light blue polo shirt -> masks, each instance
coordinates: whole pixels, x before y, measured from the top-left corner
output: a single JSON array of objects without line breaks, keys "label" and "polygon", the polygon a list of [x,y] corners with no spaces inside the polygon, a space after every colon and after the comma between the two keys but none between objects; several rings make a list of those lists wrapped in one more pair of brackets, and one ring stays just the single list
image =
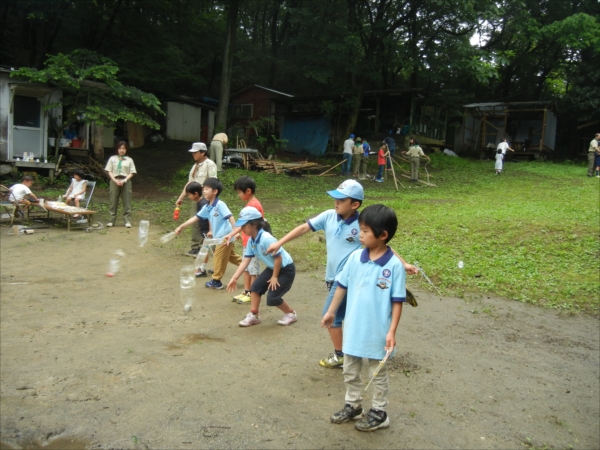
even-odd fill
[{"label": "light blue polo shirt", "polygon": [[281,247],[279,251],[274,255],[267,254],[268,247],[273,243],[277,242],[277,239],[267,232],[262,229],[260,229],[255,239],[250,236],[244,256],[248,258],[257,257],[259,261],[272,269],[274,268],[274,256],[278,256],[281,255],[282,259],[281,268],[285,267],[293,263],[291,256]]},{"label": "light blue polo shirt", "polygon": [[207,204],[197,213],[197,217],[204,219],[208,219],[210,223],[213,238],[220,238],[225,236],[232,231],[232,227],[228,219],[233,215],[225,203],[216,198],[212,204]]},{"label": "light blue polo shirt", "polygon": [[332,209],[324,212],[306,222],[313,231],[323,230],[325,234],[327,254],[327,262],[325,279],[329,282],[334,281],[335,277],[343,268],[350,254],[361,247],[359,236],[359,225],[358,221],[359,213],[357,212],[345,220]]},{"label": "light blue polo shirt", "polygon": [[365,248],[354,252],[350,256],[341,272],[336,279],[340,286],[347,289],[347,300],[344,324],[343,345],[343,352],[356,357],[362,357],[381,360],[385,355],[386,336],[391,325],[392,302],[406,302],[406,274],[402,262],[393,253],[389,246],[387,252],[374,262],[369,259],[369,250]]}]

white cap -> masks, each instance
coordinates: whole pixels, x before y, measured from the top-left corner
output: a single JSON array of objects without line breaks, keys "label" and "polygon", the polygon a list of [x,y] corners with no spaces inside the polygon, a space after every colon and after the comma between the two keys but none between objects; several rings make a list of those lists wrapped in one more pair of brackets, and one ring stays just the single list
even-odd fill
[{"label": "white cap", "polygon": [[187,151],[191,152],[195,152],[202,151],[206,152],[208,151],[205,143],[199,142],[195,143],[193,143],[192,148],[189,150]]}]

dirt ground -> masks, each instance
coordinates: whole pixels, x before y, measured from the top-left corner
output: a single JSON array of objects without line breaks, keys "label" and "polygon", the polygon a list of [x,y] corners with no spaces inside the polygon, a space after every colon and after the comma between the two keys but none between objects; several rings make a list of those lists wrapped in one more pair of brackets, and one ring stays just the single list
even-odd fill
[{"label": "dirt ground", "polygon": [[[539,448],[600,448],[599,348],[600,332],[597,318],[563,314],[497,298],[485,298],[467,301],[417,291],[418,308],[405,307],[398,332],[399,353],[391,362],[390,429],[360,434],[351,424],[331,425],[329,415],[343,406],[344,389],[341,370],[322,369],[317,362],[331,351],[327,332],[318,325],[325,292],[320,273],[300,273],[287,299],[298,312],[299,322],[288,327],[278,326],[279,310],[262,307],[263,324],[249,328],[237,327],[249,308],[230,301],[230,294],[196,285],[197,299],[192,311],[186,315],[179,300],[179,268],[191,261],[169,244],[162,249],[151,224],[151,240],[143,249],[137,245],[137,229],[116,228],[88,233],[55,228],[42,229],[30,236],[8,236],[6,227],[1,228],[0,448],[9,449],[149,448],[154,449],[209,448]],[[127,252],[121,272],[114,279],[104,276],[111,253],[120,248]]]}]

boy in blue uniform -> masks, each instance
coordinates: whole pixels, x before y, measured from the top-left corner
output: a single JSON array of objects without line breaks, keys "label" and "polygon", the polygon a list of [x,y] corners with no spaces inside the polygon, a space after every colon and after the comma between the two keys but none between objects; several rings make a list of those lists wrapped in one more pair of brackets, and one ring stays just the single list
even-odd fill
[{"label": "boy in blue uniform", "polygon": [[[218,178],[209,178],[205,180],[203,190],[203,196],[210,203],[203,207],[198,214],[176,228],[175,232],[178,236],[183,229],[198,222],[201,219],[208,219],[210,228],[207,237],[219,238],[223,238],[231,232],[233,228],[234,222],[233,216],[227,205],[218,198],[223,189],[223,184]],[[242,258],[233,251],[234,244],[227,241],[216,246],[214,257],[214,272],[211,281],[205,283],[206,288],[221,289],[224,287],[220,281],[223,276],[228,262],[232,263],[239,266]]]},{"label": "boy in blue uniform", "polygon": [[[335,291],[334,284],[335,277],[343,268],[350,254],[360,248],[361,244],[358,238],[359,231],[358,210],[364,199],[364,190],[360,183],[354,180],[346,180],[339,185],[337,189],[327,192],[335,201],[335,209],[328,210],[300,225],[267,249],[268,253],[277,252],[282,245],[311,231],[315,232],[321,230],[325,233],[327,253],[327,261],[325,279],[329,292],[322,311],[324,315],[330,305]],[[343,334],[342,326],[345,310],[345,297],[337,310],[334,324],[328,329],[335,351],[318,363],[322,366],[328,368],[338,368],[343,365],[344,355],[342,350]],[[406,264],[406,270],[410,273],[416,273],[417,269],[413,266]]]},{"label": "boy in blue uniform", "polygon": [[343,343],[344,358],[343,369],[346,391],[344,408],[332,415],[330,420],[334,423],[342,423],[352,420],[363,419],[356,423],[356,428],[361,431],[371,431],[389,426],[389,419],[386,412],[388,403],[389,381],[385,364],[373,379],[374,389],[371,409],[364,418],[362,407],[363,384],[360,375],[363,363],[363,358],[367,358],[370,376],[374,373],[388,350],[394,350],[396,343],[395,335],[402,311],[402,303],[406,301],[406,273],[402,262],[387,244],[395,234],[398,222],[394,211],[383,205],[371,205],[363,210],[359,217],[360,231],[360,241],[365,248],[352,253],[341,272],[336,277],[337,287],[328,310],[324,315],[321,322],[322,327],[330,327],[334,322],[336,311],[347,295]]},{"label": "boy in blue uniform", "polygon": [[283,318],[277,321],[280,325],[287,326],[297,321],[297,314],[282,297],[290,290],[295,276],[295,266],[291,257],[282,247],[272,256],[267,254],[267,247],[277,240],[268,232],[264,230],[266,224],[261,214],[256,208],[249,206],[242,209],[239,219],[235,223],[235,227],[241,227],[243,232],[250,237],[245,252],[243,261],[227,285],[227,291],[232,292],[237,289],[237,281],[251,261],[255,257],[266,266],[265,270],[257,277],[250,288],[251,310],[243,320],[239,322],[239,326],[246,327],[261,323],[259,312],[259,307],[262,295],[267,293],[267,306],[275,306],[285,313]]}]

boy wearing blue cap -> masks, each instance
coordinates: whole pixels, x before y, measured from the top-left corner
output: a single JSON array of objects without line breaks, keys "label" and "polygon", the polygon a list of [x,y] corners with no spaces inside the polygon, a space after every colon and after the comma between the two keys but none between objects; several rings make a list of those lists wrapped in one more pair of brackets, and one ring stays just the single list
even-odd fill
[{"label": "boy wearing blue cap", "polygon": [[[352,179],[342,182],[337,189],[326,192],[335,199],[335,208],[324,212],[297,227],[267,249],[268,253],[277,252],[282,245],[311,231],[323,230],[325,234],[327,253],[327,260],[325,280],[329,292],[321,313],[325,314],[331,303],[335,290],[335,277],[343,268],[350,254],[361,247],[359,239],[358,209],[364,199],[363,185]],[[344,354],[342,350],[343,334],[342,325],[345,313],[345,296],[337,310],[333,324],[328,330],[335,350],[328,357],[320,360],[319,365],[328,368],[341,368],[344,361]],[[407,264],[400,258],[405,265],[408,273],[416,273],[416,267]]]},{"label": "boy wearing blue cap", "polygon": [[267,267],[253,282],[250,289],[251,305],[251,310],[239,324],[243,327],[247,327],[261,323],[259,312],[259,308],[262,295],[267,293],[267,306],[277,306],[285,315],[277,323],[286,327],[297,321],[296,313],[282,297],[290,290],[295,277],[295,266],[291,257],[282,247],[272,255],[267,254],[267,248],[277,240],[269,232],[264,229],[268,227],[261,214],[255,207],[248,206],[242,209],[239,219],[235,223],[235,227],[241,227],[243,232],[250,237],[245,251],[244,258],[227,286],[228,292],[234,292],[237,288],[237,281],[255,256]]}]

